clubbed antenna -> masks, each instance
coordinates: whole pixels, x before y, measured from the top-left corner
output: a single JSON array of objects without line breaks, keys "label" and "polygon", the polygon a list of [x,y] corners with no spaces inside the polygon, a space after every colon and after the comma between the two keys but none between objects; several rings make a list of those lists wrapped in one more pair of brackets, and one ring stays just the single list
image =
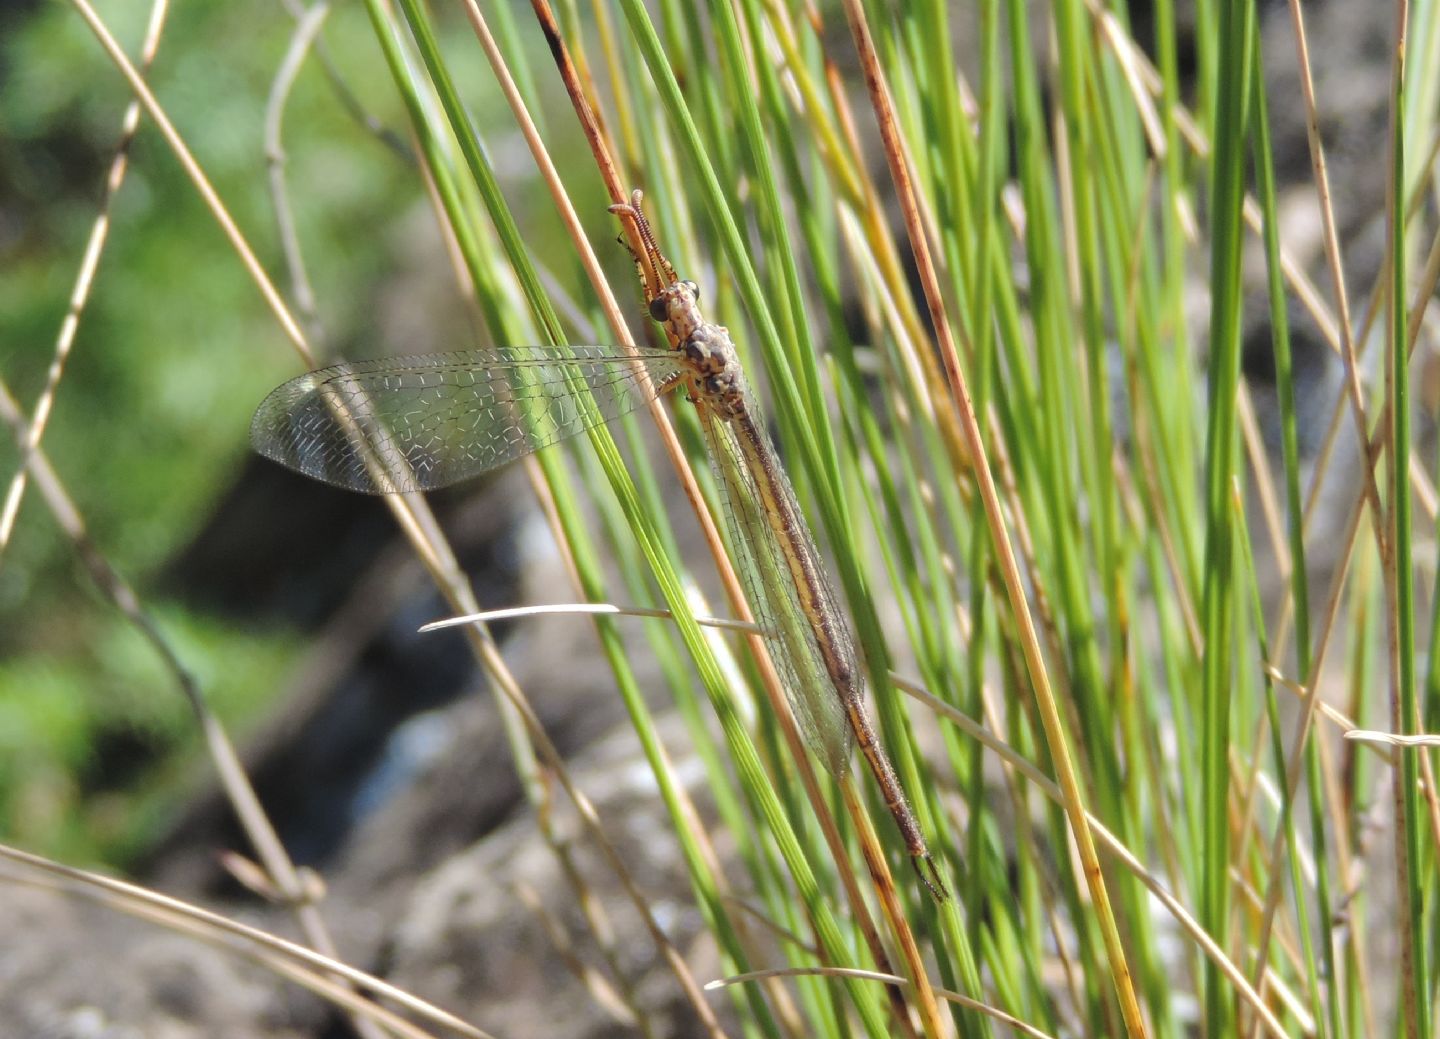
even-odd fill
[{"label": "clubbed antenna", "polygon": [[618,215],[628,216],[634,221],[645,250],[644,260],[649,266],[655,280],[657,289],[672,284],[679,280],[672,265],[659,249],[653,230],[642,209],[643,192],[637,189],[632,192],[630,204],[616,204],[609,207],[610,211]]}]

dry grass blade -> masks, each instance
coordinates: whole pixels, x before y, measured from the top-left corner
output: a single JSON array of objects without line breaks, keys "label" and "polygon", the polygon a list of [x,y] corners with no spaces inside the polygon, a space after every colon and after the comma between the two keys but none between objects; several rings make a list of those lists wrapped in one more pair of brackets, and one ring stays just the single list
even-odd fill
[{"label": "dry grass blade", "polygon": [[1406,748],[1440,747],[1440,735],[1432,734],[1402,734],[1359,729],[1350,729],[1343,734],[1343,738],[1348,740],[1386,746]]},{"label": "dry grass blade", "polygon": [[[823,833],[838,866],[860,929],[878,963],[887,964],[888,958],[848,863],[842,840],[824,798],[787,705],[780,680],[763,639],[757,634],[749,638],[753,653],[765,679],[764,686],[789,748],[809,801],[814,808]],[[549,7],[543,0],[534,0],[535,11],[599,169],[612,195],[623,190],[598,118],[582,88],[576,69]],[[684,455],[666,419],[660,426],[666,451],[674,463],[687,497],[695,510],[729,600],[741,622],[755,626],[742,586]],[[915,945],[903,916],[888,917],[904,948],[914,953]],[[635,222],[625,221],[626,232],[632,236],[632,251],[642,256],[644,245]],[[872,853],[869,862],[888,878],[883,859]],[[547,161],[540,164],[550,183],[554,168]],[[620,321],[621,343],[628,343],[630,337]],[[587,247],[583,252],[588,270],[591,262]],[[607,315],[611,315],[610,296],[605,295]],[[611,318],[613,326],[619,320],[618,313]]]},{"label": "dry grass blade", "polygon": [[[111,208],[127,173],[131,145],[140,123],[141,105],[137,99],[128,105],[122,118],[120,135],[104,184],[104,191],[71,294],[68,309],[60,327],[45,385],[36,401],[15,473],[0,511],[0,561],[4,557],[25,492],[29,460],[42,441],[60,381],[94,283],[94,278],[109,235]],[[140,69],[148,70],[157,52],[168,11],[168,0],[156,0],[152,7],[140,55]]]},{"label": "dry grass blade", "polygon": [[256,950],[282,958],[291,964],[334,975],[363,991],[388,999],[420,1017],[472,1039],[490,1039],[487,1033],[380,979],[299,945],[200,908],[129,883],[53,862],[21,850],[0,845],[0,858],[69,885],[72,892],[103,900],[112,907],[129,912],[161,914],[186,921],[192,927],[205,928],[214,936],[240,940]]},{"label": "dry grass blade", "polygon": [[269,305],[277,321],[310,368],[315,366],[304,336],[256,256],[178,131],[105,24],[87,0],[72,0],[73,5],[95,35],[116,67],[126,79],[147,114],[154,122],[229,240],[236,253]]},{"label": "dry grass blade", "polygon": [[[881,972],[839,967],[818,967],[814,968],[777,968],[738,975],[709,983],[706,988],[717,988],[780,977],[800,977],[809,976],[854,978],[892,984],[908,984],[907,979]],[[959,993],[937,987],[936,993],[939,997],[971,1010],[975,1010],[1015,1030],[1017,1034],[1039,1039],[1052,1039],[1051,1035],[1004,1011]]]},{"label": "dry grass blade", "polygon": [[[308,941],[321,954],[334,958],[337,950],[318,908],[307,896],[303,881],[259,801],[225,729],[209,705],[196,680],[158,624],[142,604],[137,593],[91,540],[82,517],[37,443],[30,452],[27,470],[32,474],[48,507],[98,586],[152,646],[176,682],[195,717],[224,793],[249,841],[262,860],[270,883],[278,894],[290,904]],[[28,435],[15,402],[4,382],[0,379],[0,418],[10,425],[18,443],[27,444],[36,439]],[[366,1036],[375,1034],[372,1026],[360,1020],[356,1025]]]},{"label": "dry grass blade", "polygon": [[865,12],[858,0],[846,0],[845,9],[879,126],[893,181],[896,187],[952,397],[971,457],[976,460],[974,473],[1010,608],[1016,623],[1032,687],[1063,794],[1063,804],[1073,832],[1110,961],[1112,978],[1128,1032],[1136,1038],[1148,1034],[1095,850],[1080,787],[1069,747],[1016,563],[971,398],[942,299],[939,281],[920,222],[906,145],[898,130],[894,110],[869,30]]},{"label": "dry grass blade", "polygon": [[[489,625],[497,621],[550,614],[603,615],[627,616],[668,619],[674,616],[669,610],[637,607],[623,607],[606,603],[559,603],[483,611],[467,615],[442,619],[424,624],[416,631],[424,633],[476,623]],[[721,618],[696,615],[693,619],[700,625],[751,634],[764,634],[754,623]]]},{"label": "dry grass blade", "polygon": [[298,20],[290,45],[272,84],[265,115],[265,150],[271,191],[281,246],[290,275],[295,305],[308,328],[311,340],[318,340],[320,329],[314,290],[303,260],[295,219],[285,181],[286,154],[282,141],[282,122],[288,98],[305,60],[318,39],[330,9],[327,0],[321,0],[303,11]]},{"label": "dry grass blade", "polygon": [[[1160,901],[1166,910],[1197,944],[1208,958],[1221,969],[1276,1039],[1283,1039],[1289,1034],[1240,969],[1204,929],[1178,898],[1161,883],[1132,851],[1095,817],[1088,816],[1087,821],[1102,845]],[[1006,765],[1016,770],[1053,802],[1064,805],[1062,790],[1040,770],[987,728],[938,698],[918,684],[894,675],[897,686],[1000,756]]]},{"label": "dry grass blade", "polygon": [[[310,368],[315,366],[304,336],[245,239],[171,122],[86,0],[75,0],[75,5],[114,62],[122,71],[225,233],[281,325]],[[390,495],[384,501],[456,612],[476,611],[475,601],[450,549],[423,499],[413,496]],[[524,723],[545,759],[565,778],[560,756],[549,742],[487,635],[472,626],[465,633],[478,662],[496,678],[496,685]],[[601,832],[592,806],[568,781],[565,786],[614,867],[624,874],[620,859]],[[663,949],[670,946],[661,929],[651,919],[651,931]],[[670,958],[683,981],[687,972],[673,949]],[[627,877],[621,876],[638,905],[646,904]],[[701,996],[693,1001],[703,1017],[713,1017]],[[697,991],[692,981],[686,986]]]},{"label": "dry grass blade", "polygon": [[629,1029],[634,1029],[647,1036],[651,1034],[649,1018],[639,1011],[634,1002],[635,993],[627,987],[624,993],[617,992],[609,980],[586,964],[559,920],[545,905],[539,893],[527,885],[519,885],[515,894],[541,922],[557,953],[566,967],[585,987],[597,1005],[605,1009],[619,1026]]},{"label": "dry grass blade", "polygon": [[[1364,404],[1348,298],[1323,146],[1320,135],[1309,51],[1301,8],[1296,0],[1289,4],[1295,33],[1301,86],[1305,105],[1307,137],[1309,141],[1323,227],[1325,252],[1330,271],[1337,310],[1347,387],[1358,437],[1366,446],[1368,463],[1362,476],[1362,486],[1374,516],[1382,516],[1379,492],[1373,472],[1377,459],[1369,441],[1369,427]],[[1383,526],[1377,522],[1372,528],[1382,558],[1387,554]]]}]

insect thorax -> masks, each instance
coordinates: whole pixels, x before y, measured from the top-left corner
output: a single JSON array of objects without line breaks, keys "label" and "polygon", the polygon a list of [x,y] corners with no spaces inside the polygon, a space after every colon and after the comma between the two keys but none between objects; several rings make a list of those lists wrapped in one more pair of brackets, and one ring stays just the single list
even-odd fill
[{"label": "insect thorax", "polygon": [[691,335],[680,343],[680,352],[695,373],[699,392],[720,417],[728,419],[737,417],[745,411],[744,388],[741,372],[735,350],[726,328],[717,325],[702,323],[696,327]]}]

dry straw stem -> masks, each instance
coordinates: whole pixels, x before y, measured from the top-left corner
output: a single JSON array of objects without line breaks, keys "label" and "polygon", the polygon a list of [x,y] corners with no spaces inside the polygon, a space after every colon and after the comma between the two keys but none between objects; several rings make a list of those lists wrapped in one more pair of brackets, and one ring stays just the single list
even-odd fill
[{"label": "dry straw stem", "polygon": [[[290,904],[310,945],[332,958],[336,948],[318,908],[303,897],[303,886],[294,865],[259,802],[228,737],[191,674],[133,590],[88,537],[83,519],[40,450],[41,437],[108,238],[110,206],[123,183],[128,164],[128,149],[138,127],[144,92],[127,106],[97,218],[91,232],[42,395],[37,403],[35,418],[28,429],[7,387],[0,383],[0,410],[21,444],[21,459],[0,522],[0,553],[6,543],[30,473],[36,474],[46,503],[86,565],[97,584],[151,644],[175,679],[196,717],[223,790],[251,844],[264,863],[274,889]],[[148,67],[159,46],[168,5],[159,2],[153,7],[142,49],[142,65]],[[92,28],[113,56],[125,57],[101,23],[82,7]],[[362,1017],[354,1019],[358,1031],[368,1039],[378,1035],[374,1026]],[[138,84],[139,73],[127,65],[127,75]],[[150,97],[151,115],[159,112]]]},{"label": "dry straw stem", "polygon": [[[426,633],[472,623],[492,624],[498,621],[542,615],[567,614],[627,616],[673,620],[674,614],[666,609],[620,606],[609,603],[576,602],[572,603],[537,604],[527,606],[481,611],[475,614],[445,618],[424,624],[416,631]],[[754,623],[727,618],[696,615],[692,618],[700,625],[749,634],[761,633],[761,629]]]},{"label": "dry straw stem", "polygon": [[[9,425],[27,463],[20,474],[32,476],[44,502],[99,589],[134,626],[156,652],[194,714],[224,794],[250,844],[264,863],[270,888],[291,907],[310,945],[326,956],[335,956],[336,948],[319,909],[305,895],[303,882],[257,797],[225,729],[209,705],[199,685],[154,617],[145,609],[140,597],[89,536],[85,521],[49,461],[32,426],[28,429],[7,384],[0,378],[0,419]],[[360,1019],[355,1026],[368,1038],[376,1035],[373,1026]],[[75,310],[76,326],[81,312]]]},{"label": "dry straw stem", "polygon": [[[315,365],[300,329],[244,237],[179,134],[109,30],[86,0],[74,0],[74,5],[114,63],[128,81],[142,107],[153,120],[239,256],[289,338],[309,368]],[[196,694],[191,696],[191,703],[196,706],[209,749],[225,789],[278,890],[298,894],[301,888],[293,866],[263,813],[226,735]],[[333,951],[333,945],[317,909],[298,897],[295,907],[308,938],[320,949]],[[392,509],[406,514],[406,527],[417,531],[425,527],[439,535],[432,518],[427,523],[409,513],[407,504],[396,499],[391,502]],[[451,585],[468,597],[468,590],[446,546],[442,554],[450,559]],[[363,1021],[357,1024],[366,1036],[374,1033]],[[97,251],[105,237],[91,234]],[[431,551],[422,554],[432,560],[442,553]],[[418,510],[429,513],[422,501]]]},{"label": "dry straw stem", "polygon": [[[889,962],[852,873],[845,866],[849,859],[793,720],[763,639],[758,633],[748,636],[772,708],[779,721],[793,760],[845,884],[853,912],[877,964]],[[628,349],[634,349],[630,335],[556,172],[492,41],[475,2],[468,0],[467,11],[538,166],[600,298],[613,334]],[[919,949],[895,893],[894,883],[875,834],[848,778],[840,783],[853,822],[861,836],[864,854],[881,897],[886,919],[914,978],[928,1034],[939,1034],[938,1014]],[[583,87],[550,8],[541,0],[532,4],[607,190],[618,204],[628,201],[602,127]],[[742,622],[754,625],[744,593],[663,406],[657,401],[651,404],[665,447],[700,523],[730,603]],[[642,256],[644,247],[632,222],[623,221],[634,253]],[[659,286],[646,286],[648,299]]]},{"label": "dry straw stem", "polygon": [[[1241,970],[1205,930],[1177,897],[1161,883],[1131,850],[1098,819],[1087,812],[1087,822],[1099,841],[1124,868],[1141,881],[1203,952],[1235,986],[1236,990],[1275,1037],[1285,1039],[1288,1034],[1258,991],[1246,978]],[[1040,769],[993,732],[991,728],[978,722],[915,683],[894,675],[897,686],[997,754],[1008,769],[1014,769],[1054,803],[1064,805],[1062,790]]]},{"label": "dry straw stem", "polygon": [[972,402],[944,306],[939,281],[920,221],[907,147],[897,125],[892,104],[862,5],[856,0],[845,0],[844,6],[868,88],[937,339],[937,344],[969,452],[999,569],[1005,585],[1036,702],[1063,797],[1062,801],[1078,850],[1083,871],[1110,962],[1111,974],[1127,1030],[1132,1037],[1145,1036],[1147,1031],[1100,866],[1059,708],[1054,696],[1009,537]]},{"label": "dry straw stem", "polygon": [[[1352,333],[1326,165],[1319,133],[1308,46],[1299,4],[1291,2],[1307,128],[1320,207],[1326,259],[1341,317],[1336,321],[1282,246],[1282,271],[1344,363],[1348,396],[1337,400],[1314,472],[1304,512],[1306,530],[1316,514],[1347,401],[1356,423],[1367,464],[1347,520],[1344,544],[1320,635],[1320,657],[1303,687],[1312,689],[1337,618],[1342,587],[1347,576],[1364,504],[1368,501],[1377,520],[1382,518],[1373,470],[1383,453],[1388,439],[1392,402],[1388,393],[1373,433],[1369,433],[1360,394],[1357,355],[1369,342],[1368,330],[1394,295],[1386,290],[1392,263],[1388,252],[1365,313],[1365,329],[1357,336]],[[1440,239],[1435,240],[1411,310],[1405,340],[1408,353],[1413,353],[1425,305],[1434,290],[1436,273],[1440,268]],[[1294,791],[1314,711],[1327,708],[1308,694],[1286,764],[1287,788]],[[1405,471],[1426,514],[1435,518],[1435,491],[1418,461],[1412,461]],[[1283,846],[1278,833],[1270,861],[1270,880],[1265,901],[1265,918],[1270,919],[1282,894],[1283,873],[1276,869]],[[1407,226],[1420,210],[1428,180],[1420,176],[1403,212]],[[1388,575],[1396,573],[1381,521],[1371,525]],[[1187,116],[1179,123],[1199,155],[1207,153],[1205,138]],[[1247,196],[1244,216],[1253,229],[1260,226],[1259,206]],[[1425,787],[1434,835],[1439,817],[1428,778]],[[1287,599],[1282,619],[1280,646],[1287,635],[1292,603]],[[1439,141],[1433,142],[1423,168],[1431,168]],[[1150,73],[1150,89],[1158,94],[1159,81]],[[1392,654],[1392,672],[1398,672],[1398,654]],[[1403,4],[1396,17],[1404,30]],[[1397,65],[1403,54],[1403,45],[1396,50]],[[1112,41],[1123,40],[1123,34],[1114,35]],[[1428,773],[1428,759],[1421,759]]]},{"label": "dry straw stem", "polygon": [[[1383,515],[1373,471],[1376,460],[1368,439],[1369,428],[1365,413],[1347,292],[1323,146],[1320,134],[1308,45],[1299,0],[1290,0],[1289,7],[1295,32],[1298,63],[1315,184],[1319,198],[1324,247],[1338,313],[1342,357],[1358,438],[1366,447],[1368,464],[1362,475],[1362,487],[1375,517]],[[1388,555],[1383,525],[1378,523],[1371,525],[1382,560]]]},{"label": "dry straw stem", "polygon": [[[707,984],[707,990],[759,980],[763,981],[775,978],[812,976],[853,978],[898,985],[907,984],[907,980],[896,975],[853,968],[823,967],[814,968],[794,967],[757,971],[729,977]],[[1051,1035],[998,1008],[947,989],[936,989],[939,997],[968,1009],[974,1010],[1014,1029],[1018,1034],[1036,1039],[1054,1039]]]},{"label": "dry straw stem", "polygon": [[[1287,769],[1287,782],[1292,788],[1298,777],[1299,759],[1314,711],[1321,708],[1318,699],[1303,692],[1316,687],[1340,612],[1341,599],[1366,502],[1366,493],[1362,487],[1351,500],[1344,534],[1339,542],[1342,548],[1318,637],[1314,662],[1310,672],[1299,685],[1307,705]],[[1407,350],[1412,356],[1418,340],[1425,304],[1440,283],[1440,235],[1432,244],[1425,271],[1417,287],[1407,335]],[[1367,466],[1377,464],[1383,452],[1391,406],[1387,400],[1381,410],[1374,433],[1368,438]],[[1319,470],[1316,483],[1322,478]]]},{"label": "dry straw stem", "polygon": [[[528,884],[521,883],[515,886],[514,894],[538,919],[564,965],[585,988],[597,1005],[605,1009],[619,1025],[649,1034],[648,1020],[637,1004],[633,987],[627,984],[625,971],[616,972],[624,991],[617,992],[609,979],[586,963],[580,951],[575,948],[563,923],[547,906],[541,894]],[[570,858],[566,855],[565,866],[572,874],[572,884],[583,891],[583,881]],[[587,899],[591,904],[597,900]]]},{"label": "dry straw stem", "polygon": [[[1125,77],[1133,92],[1138,111],[1150,110],[1152,97],[1160,98],[1162,87],[1159,74],[1116,23],[1112,14],[1096,7],[1095,0],[1086,0],[1104,30],[1103,37],[1126,69],[1136,70]],[[1339,322],[1289,249],[1281,242],[1281,268],[1286,281],[1317,326],[1323,339],[1346,365],[1347,373],[1355,369],[1348,358]],[[1336,400],[1306,500],[1305,525],[1308,531],[1320,498],[1348,398]],[[1387,254],[1371,295],[1360,334],[1349,337],[1362,355],[1369,343],[1369,331],[1382,310],[1389,260]],[[1192,115],[1178,104],[1171,113],[1196,156],[1204,159],[1211,153],[1208,139]],[[1411,468],[1411,480],[1429,517],[1436,517],[1436,495],[1418,461]],[[1418,178],[1405,212],[1408,225],[1419,214],[1427,197],[1425,176]],[[1387,400],[1365,450],[1373,468],[1379,459],[1379,436],[1390,414]],[[1247,193],[1244,206],[1245,223],[1257,234],[1262,230],[1263,219],[1257,199]],[[1424,308],[1417,303],[1411,310],[1412,327],[1409,342],[1413,352]],[[1286,600],[1277,646],[1283,649],[1291,601]],[[1153,133],[1148,143],[1159,157],[1165,154],[1165,139]],[[1440,145],[1440,138],[1432,143],[1424,168],[1433,168]],[[1190,241],[1199,244],[1198,230],[1189,224]],[[1434,287],[1434,276],[1428,263],[1425,281]],[[1328,190],[1322,194],[1325,212],[1330,211]],[[1428,299],[1428,291],[1417,292],[1417,301]],[[1313,90],[1307,93],[1307,104],[1313,106]],[[1307,125],[1316,123],[1313,111],[1307,118]],[[1153,124],[1149,118],[1143,120],[1148,133]],[[1361,493],[1368,495],[1368,485],[1362,484]],[[1334,224],[1333,214],[1326,221]],[[1373,474],[1367,483],[1373,485]]]},{"label": "dry straw stem", "polygon": [[[1282,241],[1281,262],[1284,279],[1318,327],[1323,339],[1345,364],[1348,377],[1355,368],[1351,354],[1363,354],[1369,343],[1369,332],[1382,309],[1390,258],[1386,255],[1367,307],[1360,334],[1348,336],[1353,346],[1347,351],[1341,325],[1310,279]],[[1104,30],[1103,37],[1124,68],[1135,71],[1126,76],[1138,111],[1150,110],[1152,98],[1160,98],[1162,89],[1159,74],[1116,22],[1113,14],[1096,7],[1096,0],[1086,2]],[[1305,514],[1307,530],[1319,500],[1348,397],[1336,401],[1307,498]],[[1171,113],[1196,157],[1208,158],[1211,145],[1203,130],[1184,106],[1177,105]],[[1418,461],[1411,469],[1411,479],[1430,518],[1436,515],[1436,495]],[[1425,176],[1419,176],[1406,209],[1407,225],[1419,214],[1428,195]],[[1247,225],[1258,234],[1264,225],[1258,201],[1247,193],[1243,211]],[[1141,120],[1151,135],[1148,143],[1158,156],[1165,155],[1165,137],[1151,132],[1152,119]],[[1413,351],[1424,307],[1411,308],[1412,330],[1409,340]],[[1377,434],[1372,434],[1365,447],[1372,467],[1379,462]],[[1313,89],[1306,91],[1308,132],[1316,125]],[[1328,188],[1320,194],[1326,224],[1333,225]],[[1440,145],[1440,138],[1432,144],[1424,169],[1433,168]],[[1387,401],[1374,427],[1378,431],[1385,427],[1390,408]],[[1372,474],[1360,490],[1368,496],[1375,479]],[[1199,244],[1198,230],[1191,225],[1188,229],[1191,242]],[[1317,152],[1323,170],[1323,155],[1317,138],[1312,150]],[[1429,298],[1427,292],[1417,293],[1417,301]],[[1284,637],[1277,639],[1277,646],[1283,647]],[[1427,280],[1434,286],[1427,266]],[[1287,600],[1284,605],[1288,612],[1292,604]]]},{"label": "dry straw stem", "polygon": [[[1326,607],[1313,665],[1299,688],[1302,706],[1286,762],[1285,782],[1287,792],[1298,788],[1304,753],[1317,710],[1325,706],[1311,691],[1317,688],[1332,633],[1340,615],[1341,598],[1368,496],[1363,482],[1351,503],[1342,543],[1343,547]],[[1425,306],[1440,279],[1440,235],[1432,243],[1426,270],[1416,291],[1407,337],[1407,354],[1414,354]],[[1279,868],[1284,850],[1283,831],[1277,829],[1268,860],[1269,882],[1264,902],[1265,923],[1261,932],[1261,950],[1269,931],[1269,922],[1277,911],[1284,892],[1284,871]],[[1383,453],[1391,403],[1387,398],[1373,435],[1367,438],[1366,471],[1373,478],[1373,468]],[[1425,794],[1431,817],[1432,839],[1440,840],[1440,806],[1436,802],[1433,779],[1428,758],[1422,756],[1421,765],[1425,772]],[[1327,470],[1321,465],[1316,471],[1312,501],[1317,497],[1320,484]],[[1344,401],[1337,401],[1335,416],[1339,415]]]},{"label": "dry straw stem", "polygon": [[[715,1031],[719,1026],[682,959],[651,915],[648,903],[625,872],[622,861],[604,833],[593,807],[564,772],[561,756],[548,739],[488,635],[474,626],[466,628],[467,640],[480,665],[495,680],[495,687],[520,719],[543,759],[559,778],[601,850],[646,921],[651,934],[703,1021],[708,1019]],[[131,63],[86,0],[72,1],[137,95],[214,216],[307,368],[316,367],[306,338],[185,143]],[[386,495],[384,500],[454,612],[476,612],[477,605],[451,551],[422,496],[416,495]]]},{"label": "dry straw stem", "polygon": [[314,291],[303,260],[294,216],[285,182],[286,155],[282,141],[283,117],[293,85],[318,38],[330,10],[328,2],[321,0],[300,13],[288,48],[275,77],[267,100],[264,123],[264,144],[271,195],[274,207],[279,241],[287,270],[291,277],[291,290],[296,306],[313,339],[319,339],[319,325]]},{"label": "dry straw stem", "polygon": [[[104,184],[103,193],[71,294],[68,308],[58,334],[45,384],[37,398],[28,433],[21,445],[19,461],[0,512],[0,561],[8,545],[25,491],[30,457],[40,445],[77,331],[94,283],[94,276],[108,238],[111,206],[127,174],[130,148],[139,125],[141,106],[139,100],[131,100],[122,118],[120,135]],[[155,0],[141,47],[140,69],[148,69],[157,51],[168,11],[168,0]]]},{"label": "dry straw stem", "polygon": [[[572,204],[499,49],[476,2],[466,2],[466,14],[516,120],[601,304],[616,341],[625,349],[634,353],[635,345],[617,303]],[[652,399],[649,406],[664,446],[701,521],[708,542],[719,559],[725,559],[722,546],[687,459],[659,399]],[[718,1033],[720,1027],[688,969],[678,960],[673,966],[707,1027]],[[725,889],[724,873],[715,866],[718,861],[704,835],[704,828],[696,824],[690,829],[707,851],[712,873],[723,893]],[[550,45],[562,67],[571,70],[566,84],[579,82],[567,60],[559,60],[564,50],[552,18],[549,28],[556,33]],[[602,167],[614,197],[624,200],[612,164]],[[685,813],[693,820],[700,816],[682,789],[677,789]],[[602,141],[597,121],[586,122],[587,139],[597,143]],[[644,248],[636,235],[631,248]],[[649,917],[648,907],[636,906]],[[742,615],[742,620],[753,624],[753,619]]]},{"label": "dry straw stem", "polygon": [[[177,928],[182,922],[196,933],[203,930],[214,940],[223,940],[233,948],[246,947],[254,954],[277,958],[292,967],[338,976],[357,990],[391,1001],[422,1018],[471,1039],[490,1039],[487,1033],[378,978],[312,950],[209,911],[129,883],[51,861],[36,855],[0,844],[0,857],[23,869],[44,875],[74,896],[91,898],[119,911],[156,920]],[[323,986],[324,978],[316,979]]]},{"label": "dry straw stem", "polygon": [[1423,733],[1410,735],[1371,730],[1353,729],[1343,733],[1343,738],[1352,741],[1401,748],[1417,748],[1440,747],[1440,734]]}]

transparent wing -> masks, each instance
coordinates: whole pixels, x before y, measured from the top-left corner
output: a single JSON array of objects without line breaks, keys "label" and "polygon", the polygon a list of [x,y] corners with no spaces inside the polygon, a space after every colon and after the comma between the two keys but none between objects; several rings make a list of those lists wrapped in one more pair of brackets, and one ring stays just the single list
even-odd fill
[{"label": "transparent wing", "polygon": [[266,396],[251,422],[251,443],[259,453],[307,476],[357,492],[386,493],[437,489],[500,466],[626,413],[673,385],[682,369],[670,351],[647,350],[634,357],[608,346],[541,347],[529,346],[343,363],[292,379]]},{"label": "transparent wing", "polygon": [[[722,492],[732,548],[756,622],[769,634],[768,647],[805,742],[836,777],[847,773],[855,736],[848,721],[845,702],[828,669],[812,617],[802,605],[786,546],[767,515],[766,500],[734,427],[710,413],[702,422],[717,483]],[[760,476],[771,496],[778,496],[779,514],[788,513],[795,520],[784,533],[792,552],[806,553],[814,576],[812,608],[828,612],[826,639],[851,677],[851,694],[858,699],[862,694],[861,677],[850,635],[835,606],[817,552],[791,487],[758,416],[752,412],[753,433],[769,460],[768,473]]]}]

